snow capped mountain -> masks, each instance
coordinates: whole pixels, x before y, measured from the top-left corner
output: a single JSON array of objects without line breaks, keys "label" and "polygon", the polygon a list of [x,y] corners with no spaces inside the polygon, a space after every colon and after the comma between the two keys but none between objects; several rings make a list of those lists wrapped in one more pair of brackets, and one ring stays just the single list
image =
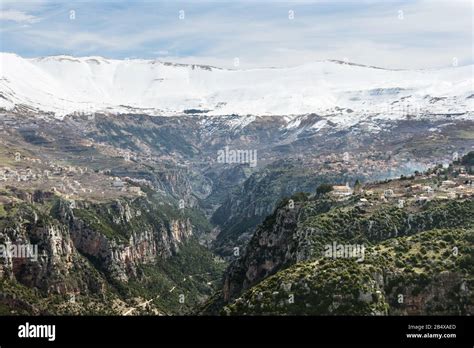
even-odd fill
[{"label": "snow capped mountain", "polygon": [[[400,118],[409,115],[458,114],[462,117],[472,117],[473,87],[473,66],[469,66],[424,70],[390,70],[335,61],[322,61],[289,68],[267,68],[244,70],[229,70],[206,66],[165,63],[155,60],[115,60],[98,57],[82,57],[58,56],[28,59],[9,53],[0,53],[0,107],[7,109],[24,106],[45,112],[53,112],[59,116],[75,112],[137,112],[155,115],[178,115],[188,113],[199,113],[209,115],[302,115],[312,113],[337,118],[337,122],[350,123],[363,115],[375,115],[382,118]],[[299,119],[293,119],[291,125],[295,127]],[[321,122],[313,127],[324,127],[325,123]]]}]

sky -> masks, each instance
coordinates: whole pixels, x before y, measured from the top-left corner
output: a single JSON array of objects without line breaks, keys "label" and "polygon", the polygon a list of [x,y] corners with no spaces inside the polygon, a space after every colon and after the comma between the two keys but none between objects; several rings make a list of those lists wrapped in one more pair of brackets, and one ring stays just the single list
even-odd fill
[{"label": "sky", "polygon": [[32,57],[56,55],[95,56],[118,59],[135,58],[210,65],[228,68],[282,67],[299,65],[321,60],[332,59],[396,69],[419,69],[474,64],[474,49],[473,45],[474,17],[473,0],[380,0],[376,1],[352,0],[295,0],[291,1],[269,0],[199,0],[175,1],[143,0],[61,1],[39,0],[18,1],[0,0],[0,51],[16,53],[24,57]]}]

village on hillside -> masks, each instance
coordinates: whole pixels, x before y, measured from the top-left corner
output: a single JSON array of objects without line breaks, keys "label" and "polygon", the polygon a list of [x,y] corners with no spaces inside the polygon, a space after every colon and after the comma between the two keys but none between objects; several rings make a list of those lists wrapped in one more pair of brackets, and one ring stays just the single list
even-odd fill
[{"label": "village on hillside", "polygon": [[417,172],[413,175],[409,177],[401,176],[399,180],[386,180],[382,182],[374,183],[363,185],[358,182],[352,188],[348,182],[344,185],[333,185],[329,195],[338,200],[346,200],[356,194],[361,197],[359,201],[359,205],[371,205],[370,201],[375,200],[388,203],[392,203],[402,209],[405,204],[422,203],[434,200],[444,200],[469,198],[474,196],[474,166],[469,164],[464,166],[457,161],[447,166],[445,165],[440,165],[423,173]]},{"label": "village on hillside", "polygon": [[128,177],[121,178],[110,175],[110,171],[102,170],[95,170],[85,167],[62,164],[30,157],[24,156],[19,153],[14,153],[8,165],[0,165],[0,189],[11,187],[28,190],[29,189],[51,191],[58,195],[68,199],[83,198],[95,199],[120,197],[121,196],[139,196],[144,195],[140,187],[140,183],[133,179]]}]

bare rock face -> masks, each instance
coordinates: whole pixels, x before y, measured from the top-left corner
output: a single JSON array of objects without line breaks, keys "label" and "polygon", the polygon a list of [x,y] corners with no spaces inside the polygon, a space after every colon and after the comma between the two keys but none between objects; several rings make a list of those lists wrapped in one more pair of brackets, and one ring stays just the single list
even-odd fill
[{"label": "bare rock face", "polygon": [[[450,312],[456,312],[459,314],[472,313],[473,306],[472,299],[472,289],[458,272],[447,271],[443,271],[432,278],[432,282],[420,290],[415,286],[411,285],[406,288],[403,305],[397,307],[393,307],[391,313],[395,315],[418,315],[441,314]],[[397,294],[392,291],[389,295],[394,303],[396,300]]]},{"label": "bare rock face", "polygon": [[13,219],[7,223],[7,227],[0,233],[1,244],[5,246],[16,246],[16,250],[0,260],[0,274],[8,279],[17,281],[29,287],[34,287],[50,293],[62,294],[79,292],[84,293],[101,291],[104,283],[85,259],[78,253],[69,229],[57,221],[48,218],[26,207],[22,207]]},{"label": "bare rock face", "polygon": [[[235,261],[229,268],[225,276],[223,289],[224,299],[228,301],[242,291],[254,285],[263,279],[274,273],[286,265],[294,259],[295,255],[293,248],[293,233],[297,226],[298,217],[300,210],[300,204],[296,204],[291,207],[284,207],[276,210],[275,214],[265,221],[257,230],[250,242],[243,257]],[[271,226],[271,221],[275,221]]]},{"label": "bare rock face", "polygon": [[[350,201],[333,202],[331,208],[327,209],[324,201],[317,199],[295,203],[291,209],[285,200],[257,229],[243,254],[229,265],[224,277],[221,301],[230,304],[220,309],[230,309],[233,314],[277,313],[278,301],[270,300],[272,294],[284,283],[304,282],[307,277],[322,269],[326,271],[310,286],[316,290],[322,284],[337,284],[337,277],[342,273],[350,280],[353,275],[363,275],[373,286],[367,289],[360,285],[356,300],[361,304],[361,313],[402,315],[465,314],[472,310],[472,284],[466,278],[466,271],[470,264],[468,244],[472,242],[472,209],[474,201],[470,199],[461,201],[439,202],[410,213],[382,205],[370,210],[361,209]],[[361,263],[350,259],[344,260],[351,262],[338,269],[333,258],[323,258],[324,246],[334,241],[342,241],[346,243],[362,243],[367,246],[366,257]],[[338,312],[337,298],[330,301],[337,307],[304,308],[303,314],[329,314]],[[272,306],[264,310],[255,310],[254,306],[259,303],[258,294],[261,289]],[[397,254],[394,258],[377,258],[385,248]],[[459,258],[451,255],[453,246],[464,250],[466,255]],[[433,250],[437,250],[437,258],[426,257],[419,250]],[[308,299],[307,304],[319,301],[321,294],[316,294],[313,302]],[[418,253],[416,257],[410,256],[408,246]],[[309,299],[303,286],[299,291],[304,298]],[[331,285],[324,289],[325,296],[331,294]],[[370,248],[382,243],[381,251]],[[322,264],[311,265],[310,262],[316,260]],[[340,300],[341,305],[349,303],[345,300]]]},{"label": "bare rock face", "polygon": [[[25,253],[22,258],[14,254],[0,258],[0,278],[15,281],[31,288],[37,288],[47,293],[64,294],[104,293],[107,281],[99,274],[98,269],[106,273],[109,278],[117,281],[124,282],[137,275],[137,266],[170,257],[178,252],[181,244],[193,235],[193,226],[188,218],[174,218],[167,220],[155,217],[158,213],[155,207],[144,199],[140,202],[118,201],[106,205],[71,201],[59,199],[50,211],[46,213],[33,204],[26,203],[20,206],[15,214],[2,221],[3,228],[0,232],[0,244],[4,246],[15,245],[19,247],[31,247],[31,255]],[[41,195],[35,194],[36,199],[41,199]]]},{"label": "bare rock face", "polygon": [[[142,213],[142,206],[134,206],[132,202],[116,201],[104,210],[101,210],[100,220],[104,221],[102,225],[92,223],[90,218],[86,219],[82,218],[81,214],[77,214],[77,210],[89,210],[95,208],[87,205],[74,204],[74,209],[69,202],[61,202],[58,210],[60,219],[68,224],[75,247],[78,251],[99,261],[103,269],[107,270],[112,278],[125,282],[132,276],[136,276],[136,267],[141,264],[151,263],[160,258],[167,258],[177,253],[180,245],[193,235],[193,228],[189,219],[171,219],[167,221],[151,218],[147,218],[157,213],[151,205]],[[139,220],[144,223],[135,224]],[[104,227],[106,221],[110,222]],[[106,216],[102,215],[105,210]]]}]

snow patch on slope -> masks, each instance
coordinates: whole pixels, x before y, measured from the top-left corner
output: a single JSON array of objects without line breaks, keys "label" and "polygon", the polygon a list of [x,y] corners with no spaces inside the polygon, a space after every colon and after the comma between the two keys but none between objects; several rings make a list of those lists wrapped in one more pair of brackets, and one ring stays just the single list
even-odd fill
[{"label": "snow patch on slope", "polygon": [[[20,105],[61,115],[77,112],[138,112],[153,115],[181,115],[186,110],[200,110],[206,115],[301,115],[313,113],[326,116],[332,122],[347,126],[355,124],[368,115],[390,120],[412,115],[452,113],[465,114],[472,118],[473,86],[472,66],[441,69],[397,71],[329,61],[317,62],[291,68],[231,70],[202,66],[165,63],[155,60],[115,60],[98,57],[87,57],[79,58],[66,56],[26,59],[14,54],[0,53],[0,107],[12,109]],[[251,117],[229,123],[230,127],[242,126],[242,122],[251,122]],[[294,120],[287,124],[289,128],[298,127],[300,121]],[[317,130],[326,124],[319,121],[312,127]],[[349,109],[354,112],[341,111]]]}]

